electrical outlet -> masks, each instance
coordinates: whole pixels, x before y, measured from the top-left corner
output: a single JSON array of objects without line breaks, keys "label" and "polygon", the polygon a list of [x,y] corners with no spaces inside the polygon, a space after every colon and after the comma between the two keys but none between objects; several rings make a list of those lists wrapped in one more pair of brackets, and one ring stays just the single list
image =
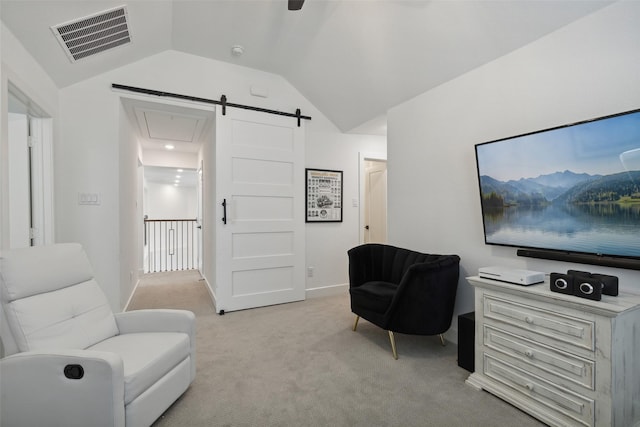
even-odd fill
[{"label": "electrical outlet", "polygon": [[78,193],[78,204],[81,205],[100,205],[100,199],[99,194],[95,193]]},{"label": "electrical outlet", "polygon": [[309,277],[313,277],[314,271],[314,267],[307,267],[307,276]]}]

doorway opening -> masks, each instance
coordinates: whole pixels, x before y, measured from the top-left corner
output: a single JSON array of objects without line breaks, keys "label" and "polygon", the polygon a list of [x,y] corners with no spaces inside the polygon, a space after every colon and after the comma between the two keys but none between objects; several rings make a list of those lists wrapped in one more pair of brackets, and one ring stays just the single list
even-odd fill
[{"label": "doorway opening", "polygon": [[10,203],[9,208],[9,221],[10,225],[9,248],[18,248],[53,243],[53,185],[52,120],[50,116],[14,85],[9,82],[8,97],[8,166]]},{"label": "doorway opening", "polygon": [[150,273],[199,269],[201,264],[200,257],[200,242],[198,216],[198,207],[199,195],[198,174],[195,169],[154,166],[143,166],[144,192],[143,202],[144,222],[144,273]]},{"label": "doorway opening", "polygon": [[214,162],[210,157],[214,144],[214,112],[211,107],[201,108],[196,104],[174,101],[158,101],[142,96],[122,97],[122,103],[128,118],[127,133],[134,134],[124,138],[137,145],[138,167],[137,205],[140,222],[136,222],[139,231],[138,236],[137,250],[140,255],[138,269],[141,274],[190,270],[198,270],[203,273],[202,260],[203,256],[202,213],[203,188],[198,170]]},{"label": "doorway opening", "polygon": [[365,196],[364,200],[365,234],[365,243],[387,243],[387,166],[386,161],[380,160],[365,160]]},{"label": "doorway opening", "polygon": [[387,243],[387,166],[386,155],[378,154],[364,154],[360,153],[360,243]]}]

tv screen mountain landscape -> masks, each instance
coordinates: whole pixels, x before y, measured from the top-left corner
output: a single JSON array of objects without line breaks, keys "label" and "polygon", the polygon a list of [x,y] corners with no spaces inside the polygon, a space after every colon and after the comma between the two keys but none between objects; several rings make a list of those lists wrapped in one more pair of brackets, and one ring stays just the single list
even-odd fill
[{"label": "tv screen mountain landscape", "polygon": [[603,256],[640,258],[640,109],[629,112],[475,145],[485,238],[486,244],[492,244]]}]

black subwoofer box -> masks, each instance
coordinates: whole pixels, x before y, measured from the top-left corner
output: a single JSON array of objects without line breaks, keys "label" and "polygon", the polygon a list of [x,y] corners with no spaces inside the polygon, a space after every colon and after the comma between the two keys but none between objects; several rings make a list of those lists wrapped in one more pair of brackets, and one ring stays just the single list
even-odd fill
[{"label": "black subwoofer box", "polygon": [[475,312],[471,312],[469,313],[458,315],[458,365],[470,372],[474,372],[475,338]]}]

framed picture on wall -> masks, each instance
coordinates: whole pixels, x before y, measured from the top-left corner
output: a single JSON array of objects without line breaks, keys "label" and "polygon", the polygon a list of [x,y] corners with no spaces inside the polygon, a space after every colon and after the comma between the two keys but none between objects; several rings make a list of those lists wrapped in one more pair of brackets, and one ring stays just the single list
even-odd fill
[{"label": "framed picture on wall", "polygon": [[306,168],[306,195],[305,199],[306,205],[306,222],[342,222],[343,204],[343,185],[342,181],[343,171]]}]

